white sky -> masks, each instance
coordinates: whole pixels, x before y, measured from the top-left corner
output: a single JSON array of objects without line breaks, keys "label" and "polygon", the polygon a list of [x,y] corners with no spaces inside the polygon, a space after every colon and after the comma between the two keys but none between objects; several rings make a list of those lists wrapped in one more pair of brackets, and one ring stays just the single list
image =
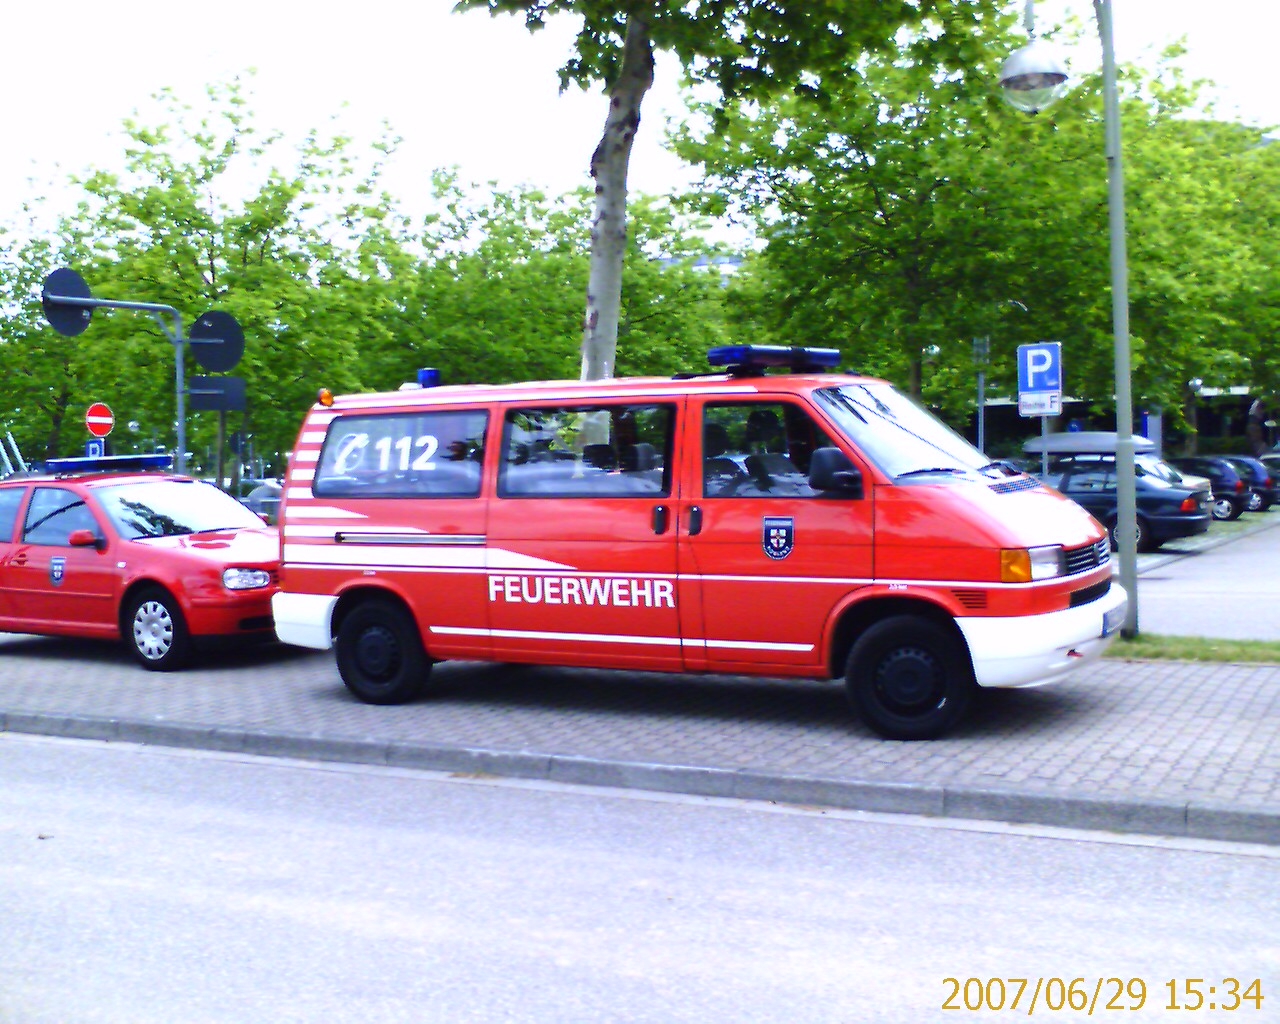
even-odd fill
[{"label": "white sky", "polygon": [[[452,0],[366,0],[356,3],[221,0],[203,5],[145,0],[63,0],[55,5],[13,2],[5,12],[5,138],[0,154],[0,224],[16,220],[22,200],[32,194],[29,177],[42,184],[92,166],[121,167],[120,121],[137,109],[149,124],[150,94],[167,85],[189,102],[201,101],[205,85],[256,67],[251,99],[259,128],[284,129],[293,140],[341,110],[339,124],[361,143],[374,138],[384,117],[405,140],[387,182],[412,210],[412,195],[427,188],[431,169],[458,164],[464,180],[530,183],[557,192],[588,184],[587,165],[602,126],[606,107],[599,93],[558,93],[556,74],[573,36],[566,22],[531,36],[517,18],[451,14]],[[1221,115],[1263,124],[1280,123],[1280,91],[1262,81],[1274,62],[1274,40],[1280,9],[1275,0],[1114,0],[1116,41],[1121,61],[1186,34],[1190,51],[1185,65],[1196,74],[1220,83]],[[692,180],[691,173],[660,147],[665,111],[680,113],[675,59],[659,56],[658,81],[649,97],[633,157],[630,189],[661,194]],[[1042,0],[1036,11],[1040,28],[1066,9],[1093,25],[1090,0]]]}]

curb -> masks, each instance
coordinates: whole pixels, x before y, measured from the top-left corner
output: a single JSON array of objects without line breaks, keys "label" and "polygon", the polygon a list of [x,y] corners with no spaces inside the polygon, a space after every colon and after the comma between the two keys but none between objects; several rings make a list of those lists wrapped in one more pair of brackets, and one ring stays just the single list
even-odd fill
[{"label": "curb", "polygon": [[255,755],[482,775],[701,796],[744,799],[854,810],[1225,841],[1280,845],[1280,807],[1243,808],[1210,802],[1102,799],[994,788],[990,789],[831,779],[818,776],[772,774],[751,770],[630,762],[525,751],[352,739],[204,726],[164,721],[138,721],[32,712],[0,713],[0,732],[122,742]]}]

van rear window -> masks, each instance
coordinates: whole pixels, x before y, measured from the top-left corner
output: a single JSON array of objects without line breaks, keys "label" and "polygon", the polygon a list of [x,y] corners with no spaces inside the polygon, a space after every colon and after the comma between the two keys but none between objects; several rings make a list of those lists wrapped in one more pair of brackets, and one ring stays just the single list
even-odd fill
[{"label": "van rear window", "polygon": [[479,495],[487,414],[483,411],[454,410],[338,417],[330,424],[312,485],[314,495],[328,497],[473,497]]}]

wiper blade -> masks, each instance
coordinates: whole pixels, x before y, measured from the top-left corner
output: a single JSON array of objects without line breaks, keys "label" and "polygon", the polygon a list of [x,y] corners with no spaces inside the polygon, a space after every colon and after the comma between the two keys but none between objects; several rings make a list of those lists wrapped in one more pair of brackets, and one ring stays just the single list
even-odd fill
[{"label": "wiper blade", "polygon": [[966,475],[968,471],[966,470],[954,467],[931,467],[916,469],[897,474],[897,479],[918,475],[935,474],[953,474]]}]

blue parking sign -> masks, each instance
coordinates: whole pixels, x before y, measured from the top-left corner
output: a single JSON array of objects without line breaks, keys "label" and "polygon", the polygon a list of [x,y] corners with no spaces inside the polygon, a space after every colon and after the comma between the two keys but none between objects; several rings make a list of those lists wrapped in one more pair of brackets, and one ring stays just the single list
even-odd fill
[{"label": "blue parking sign", "polygon": [[1017,350],[1018,376],[1018,389],[1020,394],[1044,392],[1062,392],[1062,380],[1061,342],[1039,342],[1037,343],[1020,345]]},{"label": "blue parking sign", "polygon": [[92,438],[85,441],[85,458],[102,458],[105,454],[105,439],[99,438]]}]

